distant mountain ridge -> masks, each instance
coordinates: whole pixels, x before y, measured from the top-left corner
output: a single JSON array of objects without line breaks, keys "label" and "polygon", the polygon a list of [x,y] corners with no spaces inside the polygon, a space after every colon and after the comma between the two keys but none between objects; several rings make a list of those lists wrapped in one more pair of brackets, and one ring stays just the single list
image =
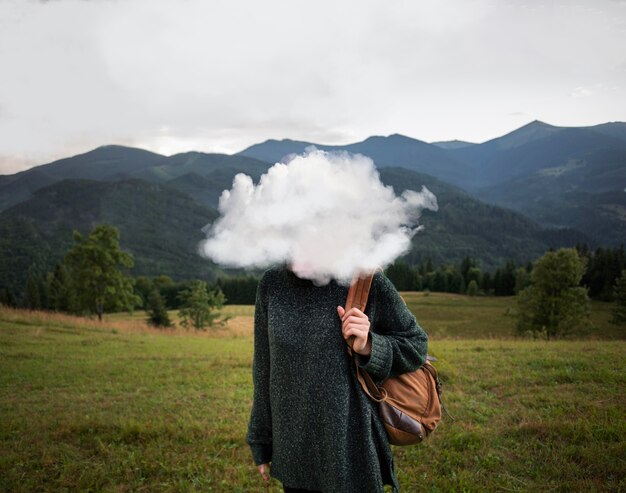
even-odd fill
[{"label": "distant mountain ridge", "polygon": [[[618,246],[626,242],[626,123],[614,122],[588,127],[558,127],[535,121],[499,138],[479,144],[452,141],[428,143],[397,134],[386,137],[377,136],[346,146],[316,146],[330,151],[339,150],[368,155],[376,162],[383,183],[393,186],[397,194],[407,188],[418,190],[425,184],[437,195],[440,209],[437,213],[424,212],[425,231],[416,236],[407,259],[413,263],[430,257],[436,262],[458,262],[466,256],[477,257],[485,269],[492,269],[511,258],[521,263],[535,258],[548,248],[586,242],[590,246]],[[21,284],[29,272],[45,272],[71,243],[71,228],[86,231],[99,222],[110,222],[122,229],[122,245],[137,257],[135,273],[166,274],[176,278],[197,275],[210,280],[223,270],[198,256],[195,249],[202,236],[201,228],[214,219],[221,191],[231,188],[234,175],[244,172],[256,181],[284,154],[300,153],[312,143],[292,140],[275,140],[255,145],[235,155],[189,152],[168,156],[123,146],[105,146],[12,175],[0,176],[0,283]]]},{"label": "distant mountain ridge", "polygon": [[456,149],[470,146],[477,145],[476,143],[458,140],[452,140],[450,141],[442,141],[432,142],[431,144],[439,147],[445,149]]},{"label": "distant mountain ridge", "polygon": [[[205,177],[214,172],[213,179],[217,180],[228,189],[236,172],[244,172],[258,177],[269,167],[268,163],[242,156],[193,152],[177,154],[168,157],[140,149],[114,145],[99,147],[89,152],[36,167],[11,175],[0,176],[0,212],[30,198],[39,189],[66,179],[82,179],[102,181],[111,181],[137,178],[156,183],[174,182],[185,174],[193,174]],[[194,197],[201,203],[212,205],[214,197],[204,198],[196,189]]]},{"label": "distant mountain ridge", "polygon": [[242,151],[238,155],[263,159],[270,162],[280,162],[283,158],[292,154],[300,154],[308,147],[313,146],[318,149],[326,151],[345,151],[370,157],[378,168],[390,166],[400,166],[415,171],[432,175],[441,179],[444,175],[449,183],[457,184],[463,181],[463,170],[456,161],[447,154],[445,150],[437,146],[399,134],[393,134],[386,137],[380,136],[372,136],[361,142],[345,145],[323,145],[307,142],[287,140],[278,141],[272,140],[252,146]]},{"label": "distant mountain ridge", "polygon": [[[484,201],[519,211],[547,227],[575,227],[589,235],[604,234],[596,240],[603,244],[617,246],[626,241],[626,195],[618,194],[626,188],[626,122],[612,122],[586,127],[559,127],[535,120],[507,134],[479,144],[451,141],[431,144],[404,136],[372,137],[361,142],[342,146],[321,146],[307,142],[285,141],[269,141],[246,148],[241,154],[252,157],[263,155],[278,161],[284,151],[300,152],[307,146],[313,145],[324,150],[344,150],[361,153],[372,157],[378,167],[399,166],[431,175],[465,190]],[[583,214],[582,205],[571,199],[581,192],[586,198]]]}]

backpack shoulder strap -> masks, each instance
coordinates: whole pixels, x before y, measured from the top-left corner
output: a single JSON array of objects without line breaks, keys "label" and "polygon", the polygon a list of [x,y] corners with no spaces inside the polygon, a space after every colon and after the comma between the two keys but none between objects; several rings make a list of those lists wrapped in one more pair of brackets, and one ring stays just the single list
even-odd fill
[{"label": "backpack shoulder strap", "polygon": [[364,311],[366,306],[374,274],[373,273],[363,277],[355,276],[349,289],[345,309],[347,311],[353,307],[357,307],[360,311]]},{"label": "backpack shoulder strap", "polygon": [[[356,307],[363,312],[366,307],[374,273],[372,273],[364,277],[355,276],[349,289],[345,309],[347,312],[351,307]],[[386,398],[386,391],[378,387],[366,371],[362,370],[359,366],[356,356],[352,351],[352,341],[348,341],[348,352],[352,359],[355,366],[355,372],[357,379],[365,393],[373,400],[377,402],[383,402]]]},{"label": "backpack shoulder strap", "polygon": [[[344,308],[346,312],[355,307],[364,312],[366,306],[374,274],[374,272],[363,277],[356,275],[353,279],[348,292],[346,303]],[[352,346],[354,339],[354,335],[347,341],[348,345],[348,352],[352,357]]]}]

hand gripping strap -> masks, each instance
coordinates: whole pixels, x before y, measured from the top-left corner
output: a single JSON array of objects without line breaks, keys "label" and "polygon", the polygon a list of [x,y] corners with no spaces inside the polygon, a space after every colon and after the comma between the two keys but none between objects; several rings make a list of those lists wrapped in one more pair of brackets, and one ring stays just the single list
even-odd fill
[{"label": "hand gripping strap", "polygon": [[[349,289],[345,308],[346,312],[353,307],[357,307],[361,312],[365,310],[374,274],[374,272],[364,277],[355,276]],[[369,374],[359,366],[358,360],[351,350],[353,339],[348,341],[348,352],[351,356],[355,365],[356,375],[359,382],[365,393],[373,400],[377,402],[385,402],[387,394],[385,389],[377,386]]]}]

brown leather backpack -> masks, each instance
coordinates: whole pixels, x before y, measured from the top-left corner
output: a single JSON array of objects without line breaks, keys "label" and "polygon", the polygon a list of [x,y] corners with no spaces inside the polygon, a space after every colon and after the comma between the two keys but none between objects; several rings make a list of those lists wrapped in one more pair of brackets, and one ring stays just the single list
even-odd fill
[{"label": "brown leather backpack", "polygon": [[[428,355],[427,360],[421,367],[414,371],[388,378],[378,386],[367,372],[359,366],[356,356],[349,347],[349,351],[354,361],[357,378],[362,388],[369,398],[378,403],[379,414],[385,426],[390,443],[394,445],[412,445],[420,442],[436,429],[442,417],[442,408],[446,409],[441,399],[441,385],[435,367],[429,362],[437,359]],[[354,280],[350,287],[345,309],[346,311],[355,306],[361,311],[365,310],[373,276],[371,275]]]}]

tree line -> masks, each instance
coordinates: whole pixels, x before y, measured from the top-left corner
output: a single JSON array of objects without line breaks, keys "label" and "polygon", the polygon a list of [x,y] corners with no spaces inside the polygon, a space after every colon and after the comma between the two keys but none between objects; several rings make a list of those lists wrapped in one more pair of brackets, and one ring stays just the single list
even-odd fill
[{"label": "tree line", "polygon": [[[435,267],[430,259],[415,266],[408,265],[404,260],[398,260],[384,271],[399,291],[428,291],[475,295],[514,296],[530,284],[530,276],[533,269],[533,261],[520,266],[511,260],[492,272],[482,272],[478,260],[466,256],[459,265],[445,264]],[[616,301],[616,296],[614,289],[617,281],[626,267],[626,251],[623,245],[618,248],[601,248],[591,251],[586,244],[577,244],[574,249],[584,261],[584,269],[578,284],[582,287],[586,287],[590,298],[605,301]],[[556,251],[551,248],[548,252]]]},{"label": "tree line", "polygon": [[21,308],[47,310],[78,315],[97,316],[101,321],[104,313],[142,309],[146,311],[148,322],[155,326],[166,327],[172,326],[168,311],[177,308],[181,326],[188,328],[203,329],[213,324],[217,317],[217,310],[224,305],[226,298],[219,286],[209,286],[206,281],[197,279],[177,282],[164,275],[154,278],[140,277],[134,278],[127,272],[135,265],[131,253],[121,251],[119,229],[105,224],[95,227],[86,237],[74,230],[73,244],[62,261],[44,276],[29,276],[24,291],[19,298],[5,288],[0,293],[0,303]]},{"label": "tree line", "polygon": [[[220,277],[213,283],[198,279],[176,281],[167,276],[148,277],[142,276],[133,278],[129,272],[133,265],[133,256],[119,248],[119,230],[109,225],[99,225],[86,236],[74,231],[73,245],[59,264],[44,276],[29,276],[24,292],[17,295],[6,288],[0,289],[0,304],[31,309],[40,309],[101,317],[107,312],[142,309],[146,310],[149,322],[158,326],[172,326],[167,310],[178,310],[182,326],[203,328],[215,322],[217,310],[225,304],[254,304],[258,281],[255,276]],[[529,295],[541,282],[538,277],[543,260],[557,254],[551,249],[540,259],[521,266],[510,260],[493,272],[482,272],[478,260],[467,257],[458,265],[445,264],[435,267],[430,258],[413,267],[400,258],[384,271],[399,291],[424,291],[445,292],[471,295],[514,296],[531,306]],[[576,294],[573,299],[594,298],[605,301],[616,301],[618,306],[626,296],[622,286],[626,285],[626,252],[623,245],[619,248],[599,248],[592,252],[586,245],[576,245],[575,249],[564,249],[579,260],[569,260],[546,271],[551,279],[563,278],[565,270],[576,283],[567,287],[586,293],[583,298]]]},{"label": "tree line", "polygon": [[626,260],[623,246],[618,249],[598,249],[592,253],[585,245],[574,248],[549,249],[541,258],[524,266],[517,266],[511,261],[492,275],[482,274],[475,261],[466,257],[458,268],[452,265],[445,265],[434,270],[430,262],[413,267],[398,261],[388,268],[387,274],[399,290],[433,290],[467,294],[516,295],[513,313],[515,320],[515,332],[519,335],[545,339],[553,339],[590,330],[590,295],[602,300],[613,301],[611,323],[626,325]]}]

